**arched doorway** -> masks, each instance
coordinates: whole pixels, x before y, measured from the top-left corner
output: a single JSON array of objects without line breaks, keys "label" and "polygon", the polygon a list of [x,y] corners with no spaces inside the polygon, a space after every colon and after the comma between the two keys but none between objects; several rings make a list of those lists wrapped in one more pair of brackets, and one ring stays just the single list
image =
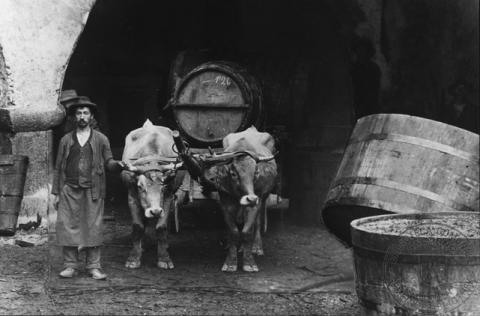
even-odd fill
[{"label": "arched doorway", "polygon": [[[115,159],[121,159],[124,139],[128,132],[142,125],[146,118],[157,124],[169,124],[169,113],[163,109],[170,97],[176,76],[181,76],[204,61],[221,59],[238,62],[248,69],[262,84],[268,131],[279,131],[283,138],[282,156],[285,175],[284,194],[290,196],[298,214],[309,222],[315,219],[351,129],[351,96],[349,71],[349,42],[356,17],[339,13],[339,7],[328,1],[305,0],[294,3],[290,1],[232,1],[208,0],[196,1],[98,0],[90,14],[89,20],[72,56],[64,80],[63,89],[76,89],[79,94],[88,96],[99,105],[99,121],[101,130],[109,137]],[[107,203],[126,205],[124,190],[117,176],[112,175],[108,186]]]}]

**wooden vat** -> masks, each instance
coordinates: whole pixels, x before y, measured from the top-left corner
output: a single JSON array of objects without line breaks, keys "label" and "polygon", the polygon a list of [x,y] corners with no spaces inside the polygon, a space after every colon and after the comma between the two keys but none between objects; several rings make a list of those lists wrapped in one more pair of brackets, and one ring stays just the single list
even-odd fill
[{"label": "wooden vat", "polygon": [[480,213],[466,212],[442,212],[440,213],[403,214],[375,216],[356,220],[351,223],[354,258],[356,291],[365,315],[478,315],[480,311]]},{"label": "wooden vat", "polygon": [[396,213],[406,214],[417,212],[421,213],[451,211],[479,211],[479,135],[456,127],[432,120],[400,114],[378,114],[360,118],[354,129],[336,175],[330,187],[322,213],[323,221],[331,231],[349,244],[351,240],[349,224],[353,219],[374,215]]},{"label": "wooden vat", "polygon": [[193,146],[204,147],[211,146],[220,148],[222,139],[229,133],[241,131],[252,125],[259,127],[263,118],[262,97],[260,88],[255,79],[248,74],[246,70],[235,64],[224,62],[209,62],[201,65],[189,72],[181,81],[175,91],[172,105],[175,120],[181,133]]}]

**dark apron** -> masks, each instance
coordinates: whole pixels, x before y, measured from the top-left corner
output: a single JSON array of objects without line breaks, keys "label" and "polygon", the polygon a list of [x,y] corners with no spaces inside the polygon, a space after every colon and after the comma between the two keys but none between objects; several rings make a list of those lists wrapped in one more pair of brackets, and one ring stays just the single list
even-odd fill
[{"label": "dark apron", "polygon": [[103,223],[104,202],[102,197],[95,200],[92,199],[92,193],[90,188],[75,188],[65,185],[60,192],[56,226],[57,241],[60,246],[79,246],[88,247],[101,246],[103,239],[102,229]]}]

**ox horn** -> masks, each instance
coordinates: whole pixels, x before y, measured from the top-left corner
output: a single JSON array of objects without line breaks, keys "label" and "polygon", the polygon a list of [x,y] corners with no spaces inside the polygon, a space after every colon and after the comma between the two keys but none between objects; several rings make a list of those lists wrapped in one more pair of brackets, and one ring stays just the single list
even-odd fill
[{"label": "ox horn", "polygon": [[258,161],[261,162],[269,161],[274,159],[276,157],[273,155],[269,155],[271,156],[258,157]]},{"label": "ox horn", "polygon": [[179,168],[183,166],[183,162],[181,162],[174,164],[175,163],[171,163],[167,165],[165,165],[161,167],[162,171],[174,170]]},{"label": "ox horn", "polygon": [[135,166],[131,163],[127,161],[126,163],[125,161],[125,166],[126,166],[125,170],[129,172],[132,172],[138,174],[138,173],[142,173],[142,167],[138,166]]}]

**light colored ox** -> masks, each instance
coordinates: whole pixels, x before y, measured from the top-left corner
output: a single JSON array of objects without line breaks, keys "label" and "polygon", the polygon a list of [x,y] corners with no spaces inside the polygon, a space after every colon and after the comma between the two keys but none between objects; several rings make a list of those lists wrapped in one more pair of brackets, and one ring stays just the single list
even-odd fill
[{"label": "light colored ox", "polygon": [[[178,190],[181,180],[181,173],[176,170],[182,165],[177,161],[178,155],[173,150],[173,144],[172,132],[169,128],[153,125],[148,119],[142,127],[132,131],[126,137],[122,160],[128,165],[128,170],[122,171],[122,179],[128,190],[128,203],[132,220],[132,239],[133,247],[125,264],[126,268],[137,268],[141,267],[142,241],[145,231],[145,219],[156,218],[155,228],[157,240],[157,267],[164,269],[173,269],[174,265],[168,253],[167,229],[170,214],[173,210],[176,216],[178,200],[182,201],[185,195],[183,191]],[[178,222],[176,217],[176,222],[178,231]]]},{"label": "light colored ox", "polygon": [[[237,270],[237,251],[243,249],[243,270],[249,272],[255,272],[259,270],[252,254],[263,255],[263,251],[260,230],[260,210],[265,210],[266,199],[274,187],[277,175],[277,166],[274,158],[275,146],[273,137],[268,133],[259,132],[254,126],[244,131],[227,135],[223,140],[224,153],[217,155],[192,155],[181,151],[181,156],[191,175],[198,178],[202,184],[218,191],[226,225],[228,229],[228,252],[226,260],[222,267],[222,271],[232,272]],[[181,147],[176,136],[177,147]]]}]

